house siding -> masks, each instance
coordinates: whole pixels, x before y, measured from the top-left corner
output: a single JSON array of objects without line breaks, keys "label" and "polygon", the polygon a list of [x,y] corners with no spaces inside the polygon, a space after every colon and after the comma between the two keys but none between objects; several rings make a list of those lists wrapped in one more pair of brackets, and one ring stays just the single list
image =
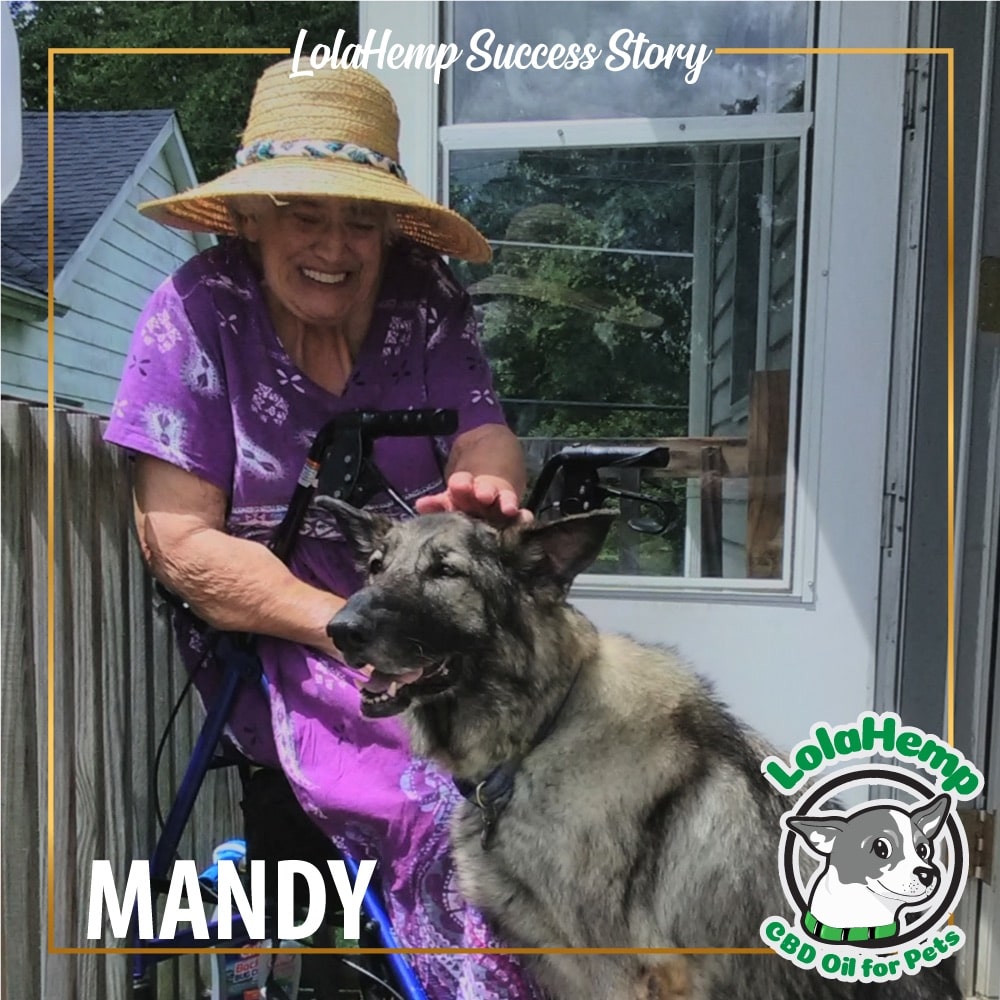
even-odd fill
[{"label": "house siding", "polygon": [[3,394],[34,400],[44,400],[46,382],[45,359],[37,357],[37,346],[45,343],[46,329],[45,325],[4,315],[2,347],[0,354],[0,364],[3,374]]},{"label": "house siding", "polygon": [[[165,154],[161,149],[113,218],[101,224],[101,235],[75,273],[69,285],[59,290],[58,301],[67,311],[55,319],[54,379],[57,402],[103,415],[109,414],[125,361],[132,330],[149,295],[174,270],[198,251],[194,234],[170,229],[139,215],[135,206],[144,201],[173,194],[176,189]],[[47,393],[47,320],[25,322],[4,316],[2,359],[4,392],[32,400],[45,400]]]},{"label": "house siding", "polygon": [[[708,388],[708,434],[715,436],[746,436],[749,418],[749,371],[790,369],[794,311],[798,183],[798,148],[795,142],[767,142],[758,144],[727,144],[720,148],[713,208],[715,222]],[[747,482],[743,479],[723,480],[723,577],[743,577],[747,571]],[[739,224],[752,217],[759,230]]]}]

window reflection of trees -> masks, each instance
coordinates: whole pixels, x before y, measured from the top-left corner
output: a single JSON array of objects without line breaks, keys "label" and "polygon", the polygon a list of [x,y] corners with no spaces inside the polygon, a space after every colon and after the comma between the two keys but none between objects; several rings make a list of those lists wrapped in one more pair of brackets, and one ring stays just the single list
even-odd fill
[{"label": "window reflection of trees", "polygon": [[[746,442],[751,380],[760,369],[787,369],[792,332],[796,258],[799,142],[788,140],[587,149],[453,152],[451,201],[484,231],[496,250],[490,266],[462,266],[462,275],[482,315],[484,342],[510,423],[541,457],[559,441],[665,438]],[[692,498],[690,479],[668,479],[657,484],[679,515],[662,537],[638,537],[621,523],[597,568],[611,573],[683,574]],[[737,479],[720,482],[723,523],[716,533],[732,545],[741,546],[747,517],[746,485]],[[695,317],[694,280],[700,281],[701,314]]]},{"label": "window reflection of trees", "polygon": [[[687,408],[693,190],[690,167],[683,149],[632,149],[496,153],[505,166],[483,182],[464,183],[461,156],[453,166],[452,204],[469,215],[494,243],[495,259],[491,266],[466,269],[470,291],[483,310],[485,344],[496,372],[499,392],[508,402],[512,423],[523,436],[632,436],[684,434]],[[468,172],[484,170],[481,162]]]}]

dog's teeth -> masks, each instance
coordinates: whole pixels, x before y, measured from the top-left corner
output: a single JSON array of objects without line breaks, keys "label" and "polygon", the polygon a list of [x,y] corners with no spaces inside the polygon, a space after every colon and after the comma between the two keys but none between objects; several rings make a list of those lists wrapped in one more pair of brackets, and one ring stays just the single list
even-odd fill
[{"label": "dog's teeth", "polygon": [[387,690],[386,694],[388,698],[394,698],[397,693],[398,686],[397,682],[393,681]]}]

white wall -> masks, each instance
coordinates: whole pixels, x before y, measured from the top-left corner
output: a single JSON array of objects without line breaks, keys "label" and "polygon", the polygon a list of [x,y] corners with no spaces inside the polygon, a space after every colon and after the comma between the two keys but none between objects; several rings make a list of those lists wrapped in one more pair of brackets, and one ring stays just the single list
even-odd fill
[{"label": "white wall", "polygon": [[[436,197],[437,144],[434,138],[437,124],[438,90],[430,73],[420,69],[380,70],[373,59],[367,68],[390,89],[400,115],[400,159],[409,183],[419,191],[432,198]],[[359,38],[363,42],[369,30],[392,30],[391,43],[424,45],[437,42],[437,4],[425,1],[383,0],[374,5],[363,0],[359,6]]]}]

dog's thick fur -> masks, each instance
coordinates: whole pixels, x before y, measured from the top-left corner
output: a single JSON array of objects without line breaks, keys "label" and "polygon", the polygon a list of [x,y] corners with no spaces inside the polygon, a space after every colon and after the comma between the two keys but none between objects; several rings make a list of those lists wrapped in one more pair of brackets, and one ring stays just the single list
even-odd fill
[{"label": "dog's thick fur", "polygon": [[[401,524],[323,499],[367,565],[368,581],[332,622],[329,631],[351,663],[376,667],[362,706],[370,716],[403,712],[416,752],[439,762],[461,780],[476,783],[504,761],[517,761],[513,797],[497,821],[492,842],[483,848],[481,810],[465,802],[453,820],[453,848],[463,894],[493,919],[511,945],[542,947],[647,948],[760,947],[759,928],[764,917],[789,911],[778,878],[779,818],[788,805],[761,777],[760,762],[773,750],[737,722],[672,652],[601,633],[565,599],[571,580],[596,557],[609,526],[604,513],[502,531],[460,515],[429,515]],[[950,969],[938,968],[882,985],[854,985],[828,981],[776,956],[544,956],[534,971],[558,1000],[876,1000],[947,1000],[960,997]]]}]

